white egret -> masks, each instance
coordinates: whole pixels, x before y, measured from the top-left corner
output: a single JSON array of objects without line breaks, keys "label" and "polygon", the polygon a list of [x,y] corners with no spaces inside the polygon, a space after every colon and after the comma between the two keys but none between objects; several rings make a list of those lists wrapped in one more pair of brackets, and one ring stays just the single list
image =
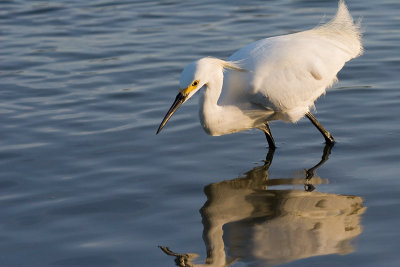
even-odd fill
[{"label": "white egret", "polygon": [[188,65],[181,74],[179,92],[174,102],[158,128],[157,135],[176,110],[200,89],[204,86],[204,92],[200,101],[200,121],[205,131],[209,134],[215,136],[227,134],[255,128],[264,131],[270,148],[275,149],[275,144],[268,123],[269,121],[278,120],[295,123],[305,115],[313,123],[325,138],[327,144],[334,144],[334,138],[315,118],[310,112],[310,107],[314,107],[314,101],[326,92],[326,88],[331,86],[337,80],[336,76],[347,61],[360,55],[362,50],[360,24],[355,24],[344,2],[340,0],[338,6],[338,10],[334,18],[327,23],[306,31],[263,39],[255,42],[237,51],[225,61],[220,59],[208,57],[200,59]]}]

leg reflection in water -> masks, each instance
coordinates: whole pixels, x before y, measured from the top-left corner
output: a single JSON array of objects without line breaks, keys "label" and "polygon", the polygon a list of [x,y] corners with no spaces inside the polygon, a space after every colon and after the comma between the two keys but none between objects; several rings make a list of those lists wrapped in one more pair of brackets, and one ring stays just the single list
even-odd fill
[{"label": "leg reflection in water", "polygon": [[[203,237],[207,251],[207,257],[204,263],[194,263],[195,254],[181,254],[175,253],[165,247],[160,247],[165,253],[175,257],[175,263],[179,266],[228,266],[236,261],[255,262],[261,265],[274,265],[314,256],[332,254],[350,254],[354,249],[350,242],[362,232],[360,223],[361,217],[366,208],[362,206],[362,197],[314,192],[314,185],[320,184],[325,181],[315,175],[316,169],[326,162],[331,150],[331,146],[327,145],[324,149],[321,161],[305,171],[305,178],[269,178],[267,173],[273,158],[273,150],[269,151],[264,165],[252,169],[243,177],[211,184],[205,187],[204,191],[208,199],[200,211],[204,228]],[[292,185],[303,184],[306,190],[286,189],[272,190],[275,185]]]}]

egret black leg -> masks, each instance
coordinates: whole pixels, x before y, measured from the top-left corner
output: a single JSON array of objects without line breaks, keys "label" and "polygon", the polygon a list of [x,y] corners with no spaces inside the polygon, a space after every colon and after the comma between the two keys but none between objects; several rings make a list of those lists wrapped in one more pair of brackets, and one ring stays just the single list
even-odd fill
[{"label": "egret black leg", "polygon": [[310,182],[311,179],[315,176],[315,172],[317,168],[324,164],[328,159],[329,156],[331,152],[331,150],[334,144],[329,144],[327,143],[324,148],[322,157],[321,158],[320,162],[319,162],[314,166],[306,171],[306,181],[304,185],[305,190],[310,192],[314,190],[315,188]]},{"label": "egret black leg", "polygon": [[326,144],[323,151],[323,154],[320,161],[316,165],[311,168],[307,170],[306,171],[306,179],[311,179],[315,174],[315,170],[322,165],[327,161],[330,154],[331,154],[331,149],[332,151],[333,144]]},{"label": "egret black leg", "polygon": [[320,132],[324,137],[326,141],[327,144],[331,144],[331,146],[335,142],[333,137],[319,122],[310,112],[307,112],[306,115],[307,117],[312,123]]},{"label": "egret black leg", "polygon": [[267,171],[268,170],[272,162],[275,150],[274,148],[269,147],[269,149],[265,160],[264,167]]},{"label": "egret black leg", "polygon": [[269,123],[265,123],[265,129],[262,130],[265,132],[265,135],[267,139],[269,145],[269,149],[275,150],[276,147],[275,144],[270,128],[268,124]]}]

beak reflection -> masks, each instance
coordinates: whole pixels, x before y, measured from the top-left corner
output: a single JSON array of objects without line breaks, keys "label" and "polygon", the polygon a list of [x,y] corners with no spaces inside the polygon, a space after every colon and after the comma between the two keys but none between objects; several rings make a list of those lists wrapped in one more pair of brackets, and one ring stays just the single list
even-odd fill
[{"label": "beak reflection", "polygon": [[176,97],[176,98],[174,102],[168,111],[160,125],[156,133],[157,134],[159,133],[166,124],[170,118],[175,112],[185,101],[187,97],[188,96],[184,96],[180,91]]}]

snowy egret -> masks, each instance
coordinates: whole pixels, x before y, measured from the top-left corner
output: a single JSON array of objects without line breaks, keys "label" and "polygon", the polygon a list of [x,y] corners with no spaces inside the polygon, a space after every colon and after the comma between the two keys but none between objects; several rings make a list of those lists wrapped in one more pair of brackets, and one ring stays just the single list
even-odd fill
[{"label": "snowy egret", "polygon": [[334,144],[334,138],[317,120],[310,112],[310,108],[314,106],[314,101],[326,92],[326,88],[331,86],[337,80],[336,76],[347,61],[358,56],[362,53],[360,24],[355,24],[343,0],[339,0],[336,16],[327,23],[306,31],[263,39],[255,42],[239,50],[226,60],[208,57],[200,59],[188,65],[182,72],[180,79],[180,87],[178,95],[157,130],[158,134],[176,110],[204,86],[204,92],[200,101],[200,121],[205,131],[209,134],[215,136],[237,132],[254,128],[262,130],[265,134],[270,148],[274,149],[275,145],[268,122],[275,120],[280,120],[294,123],[306,116],[325,138],[327,144]]}]

